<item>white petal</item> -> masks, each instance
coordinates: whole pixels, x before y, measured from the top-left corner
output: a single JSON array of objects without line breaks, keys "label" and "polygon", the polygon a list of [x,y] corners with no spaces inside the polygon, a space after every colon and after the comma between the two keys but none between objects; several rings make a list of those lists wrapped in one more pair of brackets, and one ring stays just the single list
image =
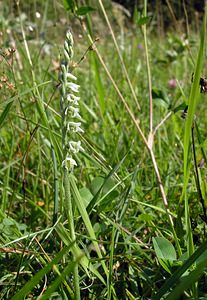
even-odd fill
[{"label": "white petal", "polygon": [[67,84],[67,88],[68,86],[70,90],[71,88],[72,91],[77,93],[80,86],[72,82],[68,82]]},{"label": "white petal", "polygon": [[67,100],[72,104],[74,105],[78,105],[78,101],[80,100],[80,97],[78,97],[72,94],[68,94],[67,96]]},{"label": "white petal", "polygon": [[68,126],[67,127],[68,131],[78,132],[82,132],[82,133],[84,132],[82,128],[79,126],[81,126],[81,122],[68,122]]},{"label": "white petal", "polygon": [[69,108],[72,114],[72,118],[79,118],[80,120],[81,117],[79,113],[79,108],[77,108],[70,106]]},{"label": "white petal", "polygon": [[77,162],[72,158],[71,157],[67,157],[65,158],[67,159],[63,160],[62,165],[62,167],[66,168],[68,170],[73,170],[74,166],[77,166]]},{"label": "white petal", "polygon": [[70,151],[73,153],[77,153],[81,150],[85,150],[81,147],[81,142],[79,141],[75,142],[77,141],[70,141],[69,144]]}]

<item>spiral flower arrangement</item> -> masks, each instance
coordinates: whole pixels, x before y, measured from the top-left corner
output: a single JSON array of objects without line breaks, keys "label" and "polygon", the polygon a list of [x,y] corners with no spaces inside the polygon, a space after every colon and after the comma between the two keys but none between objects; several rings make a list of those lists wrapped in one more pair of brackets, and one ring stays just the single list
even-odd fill
[{"label": "spiral flower arrangement", "polygon": [[78,96],[79,90],[79,85],[75,83],[77,79],[71,72],[72,68],[71,64],[73,55],[73,37],[70,31],[67,31],[66,35],[66,39],[64,43],[64,59],[61,63],[60,68],[60,74],[59,79],[61,84],[60,87],[60,91],[61,95],[60,100],[61,111],[62,121],[62,134],[63,156],[62,167],[71,173],[77,164],[73,154],[77,154],[80,150],[84,150],[81,146],[81,142],[77,138],[77,132],[82,133],[84,132],[81,126],[81,117],[79,113],[79,105],[80,97]]}]

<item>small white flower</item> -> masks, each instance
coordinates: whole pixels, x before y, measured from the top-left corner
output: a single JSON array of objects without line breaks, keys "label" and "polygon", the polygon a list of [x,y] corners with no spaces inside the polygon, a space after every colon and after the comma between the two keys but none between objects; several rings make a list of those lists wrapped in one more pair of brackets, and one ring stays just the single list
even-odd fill
[{"label": "small white flower", "polygon": [[80,97],[78,97],[72,94],[68,94],[67,96],[67,100],[72,104],[76,105],[80,104],[78,102],[80,99]]},{"label": "small white flower", "polygon": [[66,75],[67,80],[68,79],[75,80],[76,82],[77,79],[73,74],[68,72]]},{"label": "small white flower", "polygon": [[70,141],[69,144],[69,148],[72,153],[78,153],[80,150],[83,151],[85,150],[81,147],[81,142],[80,141],[76,142],[74,141]]},{"label": "small white flower", "polygon": [[62,166],[63,167],[68,170],[73,170],[74,167],[77,166],[77,162],[72,158],[70,157],[66,157],[66,158],[64,161],[63,159]]},{"label": "small white flower", "polygon": [[67,82],[66,85],[70,90],[76,93],[78,93],[78,88],[79,90],[80,85],[78,85],[72,82]]},{"label": "small white flower", "polygon": [[39,19],[40,19],[41,15],[38,11],[35,13],[36,18]]},{"label": "small white flower", "polygon": [[67,130],[69,131],[76,132],[82,132],[82,133],[84,132],[82,128],[79,126],[81,126],[81,122],[68,122]]},{"label": "small white flower", "polygon": [[77,118],[81,119],[81,115],[79,113],[79,108],[76,108],[72,106],[67,106],[65,109],[64,113],[66,117],[68,115],[68,111],[70,111],[71,114],[70,114],[72,118]]},{"label": "small white flower", "polygon": [[81,117],[79,113],[79,108],[77,108],[70,106],[69,108],[71,112],[71,117],[73,118],[77,118],[81,119]]}]

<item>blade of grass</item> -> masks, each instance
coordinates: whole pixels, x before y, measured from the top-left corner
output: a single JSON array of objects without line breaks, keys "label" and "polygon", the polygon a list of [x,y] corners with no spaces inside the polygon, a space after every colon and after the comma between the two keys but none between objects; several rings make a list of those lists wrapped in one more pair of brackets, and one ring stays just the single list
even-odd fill
[{"label": "blade of grass", "polygon": [[72,244],[69,246],[67,246],[60,251],[53,260],[49,263],[35,275],[34,275],[30,281],[26,283],[24,287],[11,298],[13,300],[15,300],[24,299],[24,298],[40,281],[45,275],[46,274],[51,270],[53,266],[57,264],[69,250],[71,248]]},{"label": "blade of grass", "polygon": [[[88,277],[90,277],[88,270],[90,270],[105,286],[105,281],[98,271],[92,265],[87,257],[87,256],[82,256],[82,253],[83,253],[81,249],[79,248],[77,244],[76,244],[71,247],[71,251],[75,257],[77,257],[81,256],[80,264],[81,264],[84,270]],[[65,245],[69,245],[71,242],[70,236],[68,232],[63,225],[63,224],[60,223],[56,228],[57,233]]]},{"label": "blade of grass", "polygon": [[89,216],[87,212],[84,204],[77,187],[73,175],[70,175],[69,178],[71,186],[71,191],[74,203],[76,205],[83,220],[90,237],[91,238],[95,248],[98,256],[101,260],[101,263],[106,275],[108,276],[108,270],[103,259],[98,243],[97,244],[95,233],[91,224]]},{"label": "blade of grass", "polygon": [[112,287],[112,283],[113,267],[113,260],[115,245],[114,243],[115,239],[115,227],[112,228],[111,240],[110,247],[110,251],[109,268],[109,274],[107,280],[107,300],[110,300],[111,299]]},{"label": "blade of grass", "polygon": [[187,243],[188,255],[191,255],[194,251],[194,247],[192,234],[190,218],[188,201],[187,188],[189,180],[190,172],[190,166],[191,164],[189,158],[189,148],[191,132],[193,121],[194,116],[199,99],[200,95],[199,87],[201,70],[203,61],[205,48],[206,38],[206,29],[207,9],[207,5],[205,5],[205,13],[204,15],[202,31],[201,30],[200,46],[198,54],[197,59],[194,75],[194,79],[192,85],[190,95],[188,106],[188,111],[187,118],[185,123],[184,142],[184,178],[183,191],[181,197],[182,199],[184,196],[185,204],[185,219],[186,227]]},{"label": "blade of grass", "polygon": [[70,262],[65,269],[61,272],[60,276],[57,277],[50,285],[47,289],[44,294],[38,297],[37,300],[45,300],[50,299],[51,294],[55,291],[57,290],[57,289],[60,285],[65,279],[65,277],[72,273],[75,266],[78,262],[79,261],[74,261],[76,262]]}]

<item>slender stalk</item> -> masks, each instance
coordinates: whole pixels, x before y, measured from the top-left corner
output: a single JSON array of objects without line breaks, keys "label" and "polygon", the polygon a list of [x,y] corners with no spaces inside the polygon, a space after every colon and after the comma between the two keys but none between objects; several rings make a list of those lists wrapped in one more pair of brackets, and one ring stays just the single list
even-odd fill
[{"label": "slender stalk", "polygon": [[[149,60],[147,40],[146,26],[148,25],[144,24],[143,27],[144,38],[145,52],[146,60],[147,70],[148,80],[149,98],[149,119],[150,133],[152,133],[153,129],[153,109],[152,92],[151,74],[151,73]],[[145,0],[144,3],[144,17],[148,16],[147,15],[147,0]]]},{"label": "slender stalk", "polygon": [[[68,170],[65,167],[63,173],[63,178],[65,194],[65,209],[67,217],[70,232],[70,236],[73,243],[76,239],[74,224],[73,217],[73,211],[71,198],[70,187],[70,182]],[[75,298],[76,300],[80,300],[80,288],[79,279],[78,264],[76,264],[73,271],[74,279],[74,291]],[[73,259],[76,260],[75,256],[74,255]]]},{"label": "slender stalk", "polygon": [[53,226],[56,222],[58,217],[59,198],[58,200],[58,177],[57,166],[57,162],[54,149],[52,145],[51,147],[51,152],[53,163],[54,182],[54,202],[53,219]]},{"label": "slender stalk", "polygon": [[154,129],[153,132],[153,137],[155,135],[157,131],[164,123],[172,114],[172,111],[168,112],[166,116],[162,119]]}]

